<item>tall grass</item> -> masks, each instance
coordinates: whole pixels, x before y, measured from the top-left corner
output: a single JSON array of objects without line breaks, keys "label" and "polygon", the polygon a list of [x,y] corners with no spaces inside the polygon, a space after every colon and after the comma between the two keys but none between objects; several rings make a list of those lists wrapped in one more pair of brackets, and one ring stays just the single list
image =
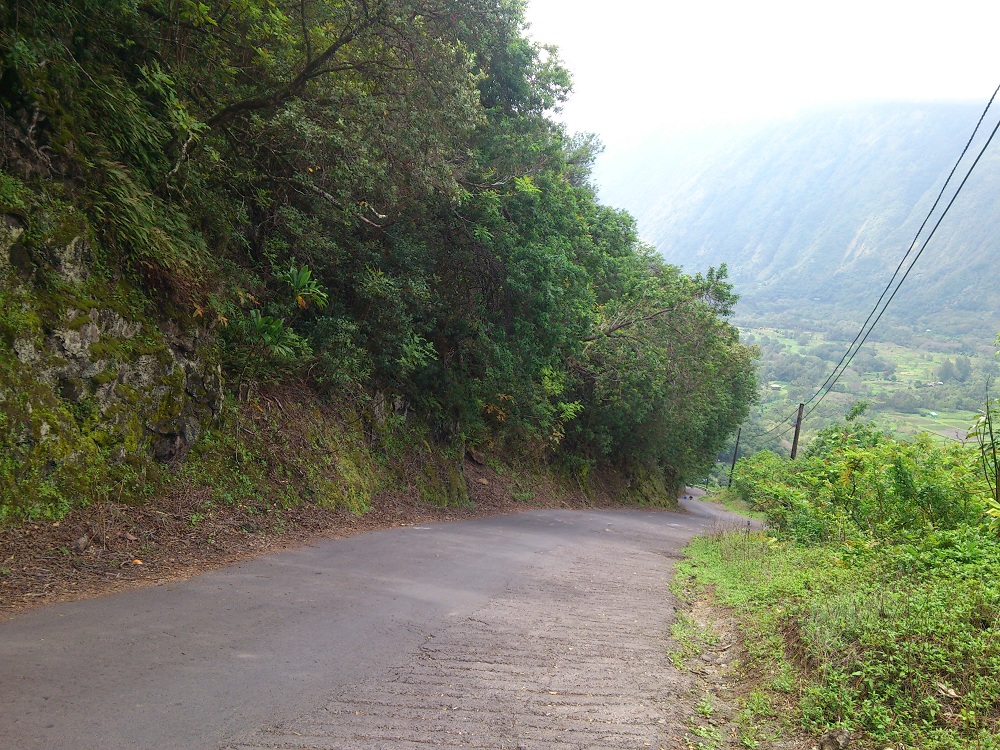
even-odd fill
[{"label": "tall grass", "polygon": [[858,747],[995,750],[1000,747],[1000,546],[995,528],[987,522],[970,457],[952,449],[893,441],[861,427],[841,426],[831,429],[798,466],[764,457],[743,467],[743,496],[752,506],[767,512],[775,528],[765,533],[747,531],[695,540],[688,549],[689,559],[678,568],[681,579],[714,587],[718,599],[736,611],[745,627],[749,671],[766,689],[774,705],[790,705],[795,726],[817,733],[839,725],[853,730]]}]

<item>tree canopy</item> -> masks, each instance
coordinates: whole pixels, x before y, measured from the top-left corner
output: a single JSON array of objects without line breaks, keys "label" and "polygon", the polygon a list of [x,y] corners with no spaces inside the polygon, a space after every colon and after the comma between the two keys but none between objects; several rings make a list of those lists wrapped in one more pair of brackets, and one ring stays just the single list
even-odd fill
[{"label": "tree canopy", "polygon": [[641,244],[633,217],[600,204],[588,179],[600,145],[593,136],[569,134],[552,116],[570,93],[571,81],[555,50],[526,38],[520,0],[9,0],[0,11],[0,90],[3,173],[37,192],[63,192],[83,209],[98,232],[104,267],[125,274],[169,310],[186,312],[219,332],[231,382],[277,379],[296,372],[330,395],[380,394],[427,421],[441,438],[477,445],[502,443],[561,461],[655,467],[675,483],[703,473],[754,400],[754,351],[742,345],[727,319],[736,301],[724,268],[691,278]]}]

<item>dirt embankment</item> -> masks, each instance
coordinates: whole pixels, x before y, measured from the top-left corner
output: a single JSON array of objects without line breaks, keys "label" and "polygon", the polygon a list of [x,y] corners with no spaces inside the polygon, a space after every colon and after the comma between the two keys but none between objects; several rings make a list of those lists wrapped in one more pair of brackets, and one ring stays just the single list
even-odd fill
[{"label": "dirt embankment", "polygon": [[210,502],[209,490],[180,487],[153,503],[138,507],[116,502],[106,502],[75,510],[57,522],[29,523],[0,529],[0,616],[43,604],[91,597],[135,587],[184,578],[258,555],[295,547],[314,537],[341,537],[372,530],[435,521],[459,520],[524,511],[535,508],[614,507],[618,505],[606,491],[588,496],[542,480],[535,481],[530,499],[525,499],[512,478],[471,460],[463,465],[471,502],[460,507],[440,507],[424,501],[412,490],[385,491],[377,495],[370,510],[362,514],[307,505],[284,509],[262,498],[255,504],[228,505]]}]

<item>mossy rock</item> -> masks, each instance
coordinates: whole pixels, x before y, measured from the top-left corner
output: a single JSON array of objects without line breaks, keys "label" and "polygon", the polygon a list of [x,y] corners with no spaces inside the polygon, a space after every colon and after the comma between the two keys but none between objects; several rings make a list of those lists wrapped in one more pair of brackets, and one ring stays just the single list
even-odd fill
[{"label": "mossy rock", "polygon": [[618,495],[625,503],[662,508],[676,508],[678,504],[677,500],[678,490],[676,483],[671,481],[660,468],[643,465],[631,466],[624,474],[625,485]]},{"label": "mossy rock", "polygon": [[[153,307],[141,292],[92,272],[92,236],[80,212],[65,204],[37,202],[26,220],[4,216],[0,225],[0,518],[57,518],[72,508],[124,490],[141,497],[154,489],[165,465],[179,460],[220,411],[223,389],[220,366],[202,357],[198,330],[185,332],[183,345],[175,345],[177,324],[163,327],[149,314]],[[10,248],[22,248],[28,274],[10,262]]]},{"label": "mossy rock", "polygon": [[0,476],[0,520],[9,517],[35,517],[58,518],[73,507],[83,497],[90,497],[90,488],[107,484],[106,467],[98,445],[81,433],[72,414],[51,386],[38,380],[32,371],[5,352],[0,351]]},{"label": "mossy rock", "polygon": [[210,489],[212,501],[229,504],[256,503],[263,497],[284,506],[310,503],[329,508],[342,508],[359,515],[371,507],[375,493],[387,485],[389,478],[372,453],[357,415],[345,420],[340,412],[332,413],[315,402],[285,403],[279,411],[267,400],[245,403],[229,401],[222,418],[215,421],[195,446],[178,473],[179,479]]},{"label": "mossy rock", "polygon": [[25,230],[22,220],[17,216],[3,213],[0,217],[0,276],[5,275],[13,270],[11,262],[11,249],[15,246]]},{"label": "mossy rock", "polygon": [[462,465],[461,458],[451,458],[447,451],[429,450],[423,461],[422,467],[417,479],[417,487],[422,499],[440,507],[468,507],[471,503],[467,482]]}]

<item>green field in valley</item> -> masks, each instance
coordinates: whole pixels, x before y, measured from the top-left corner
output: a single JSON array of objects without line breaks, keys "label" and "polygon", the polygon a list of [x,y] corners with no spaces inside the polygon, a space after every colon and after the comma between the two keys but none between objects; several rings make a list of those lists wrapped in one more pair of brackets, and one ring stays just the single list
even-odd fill
[{"label": "green field in valley", "polygon": [[865,415],[889,433],[904,436],[926,433],[941,441],[964,441],[986,399],[989,385],[995,382],[998,371],[993,347],[945,339],[929,341],[923,338],[916,346],[882,341],[866,342],[827,395],[810,400],[841,360],[850,342],[830,339],[822,332],[768,328],[741,328],[742,339],[760,347],[760,403],[751,423],[756,429],[748,431],[752,435],[770,431],[770,444],[755,447],[790,448],[791,435],[786,433],[788,425],[777,427],[794,415],[798,402],[808,403],[802,434],[804,442],[825,426],[837,420],[859,401],[869,404]]}]

